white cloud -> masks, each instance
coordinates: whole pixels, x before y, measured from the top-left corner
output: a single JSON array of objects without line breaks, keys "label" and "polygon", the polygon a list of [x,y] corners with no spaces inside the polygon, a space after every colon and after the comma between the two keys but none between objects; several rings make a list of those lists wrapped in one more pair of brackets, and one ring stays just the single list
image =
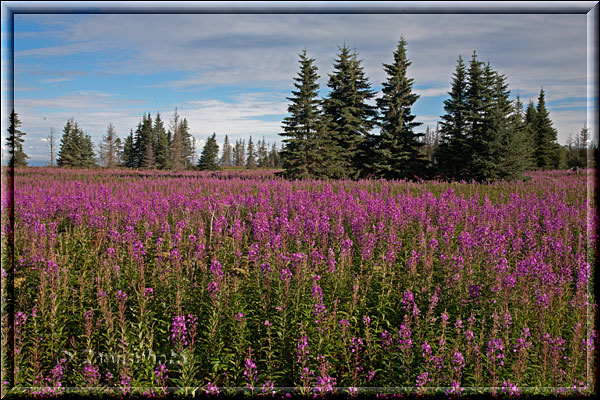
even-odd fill
[{"label": "white cloud", "polygon": [[444,96],[448,94],[448,92],[452,89],[449,87],[435,87],[431,88],[426,88],[424,89],[414,88],[413,91],[414,92],[420,96],[421,98],[430,97]]}]

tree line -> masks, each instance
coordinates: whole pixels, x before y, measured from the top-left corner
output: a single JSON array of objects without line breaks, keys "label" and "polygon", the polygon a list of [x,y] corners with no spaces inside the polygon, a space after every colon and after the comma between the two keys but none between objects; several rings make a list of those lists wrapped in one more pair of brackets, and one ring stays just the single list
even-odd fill
[{"label": "tree line", "polygon": [[[46,139],[50,158],[50,166],[54,166],[55,160],[57,166],[71,168],[90,168],[99,167],[110,168],[125,167],[139,169],[180,170],[188,169],[215,170],[225,167],[256,168],[281,168],[280,152],[276,143],[268,144],[263,137],[255,146],[251,135],[246,145],[246,139],[237,139],[234,145],[230,144],[228,135],[225,136],[222,156],[218,158],[219,150],[215,133],[209,137],[202,151],[202,155],[195,164],[196,145],[195,138],[190,134],[187,120],[179,115],[176,109],[166,130],[159,112],[153,120],[150,113],[144,114],[135,131],[131,130],[123,142],[118,136],[113,125],[109,123],[106,132],[102,138],[96,155],[91,136],[85,133],[76,121],[72,118],[67,121],[63,130],[58,151],[56,153],[56,137],[53,128]],[[9,151],[9,166],[24,167],[28,165],[28,156],[24,153],[23,145],[25,133],[19,130],[21,123],[14,109],[10,116],[9,136],[7,140]]]},{"label": "tree line", "polygon": [[[521,178],[524,172],[531,170],[585,167],[592,154],[597,154],[597,143],[593,148],[586,125],[575,139],[570,136],[566,146],[557,144],[557,134],[545,104],[545,91],[541,88],[536,103],[531,100],[525,108],[518,95],[511,100],[506,76],[493,69],[489,62],[481,62],[474,51],[468,66],[459,55],[440,122],[434,131],[427,127],[425,134],[414,130],[423,124],[417,121],[412,109],[419,96],[413,92],[414,81],[406,76],[411,63],[406,56],[406,41],[401,37],[393,54],[393,61],[382,66],[388,77],[378,98],[363,70],[356,50],[352,51],[345,45],[340,48],[327,84],[330,90],[326,97],[320,99],[317,68],[305,49],[300,55],[300,68],[289,101],[288,114],[282,121],[282,149],[266,143],[264,137],[255,145],[252,139],[238,139],[232,144],[226,134],[220,159],[215,134],[208,138],[199,158],[195,163],[195,140],[189,132],[188,122],[175,111],[166,130],[159,112],[153,120],[150,114],[144,114],[136,129],[121,142],[110,123],[104,136],[96,159],[91,139],[73,119],[66,122],[56,163],[65,167],[91,168],[97,165],[110,168],[120,167],[169,170],[192,169],[216,170],[222,167],[283,168],[286,178],[342,178],[431,179],[490,181]],[[11,165],[26,166],[28,157],[23,150],[23,136],[17,114],[13,111],[10,118],[8,145]],[[54,131],[48,137],[51,165],[54,159]]]},{"label": "tree line", "polygon": [[[432,133],[429,129],[424,133],[414,132],[422,123],[415,120],[412,108],[419,97],[413,90],[413,79],[407,78],[407,69],[411,64],[406,55],[406,41],[401,38],[393,55],[393,63],[382,65],[388,77],[383,84],[381,97],[375,99],[375,93],[365,75],[356,51],[351,52],[347,46],[340,47],[327,84],[331,91],[326,98],[319,98],[319,76],[313,58],[309,58],[305,50],[299,55],[300,70],[295,81],[288,109],[289,116],[283,119],[283,158],[284,174],[289,178],[342,178],[431,179],[490,181],[501,179],[520,179],[525,171],[537,169],[554,169],[580,165],[583,160],[580,147],[589,148],[588,137],[574,145],[560,146],[557,142],[557,134],[545,105],[545,91],[540,89],[537,105],[531,101],[525,110],[518,95],[512,102],[506,76],[494,70],[490,64],[481,62],[474,51],[468,67],[459,55],[448,99],[444,101],[444,114],[434,142]],[[374,98],[376,106],[369,104]],[[570,155],[578,151],[578,157]]]}]

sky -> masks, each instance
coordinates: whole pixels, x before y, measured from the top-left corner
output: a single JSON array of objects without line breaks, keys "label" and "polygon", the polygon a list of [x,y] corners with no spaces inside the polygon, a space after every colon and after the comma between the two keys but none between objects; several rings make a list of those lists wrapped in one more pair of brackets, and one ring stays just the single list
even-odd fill
[{"label": "sky", "polygon": [[[505,14],[479,14],[465,13],[443,14],[408,13],[398,14],[235,14],[236,3],[220,3],[231,6],[229,14],[161,14],[161,3],[154,3],[152,14],[105,14],[102,7],[90,14],[14,14],[14,82],[9,82],[10,54],[4,44],[11,33],[3,22],[2,41],[3,86],[2,151],[6,154],[6,100],[14,87],[14,105],[22,123],[21,130],[26,133],[24,147],[33,165],[48,163],[47,137],[52,127],[59,138],[67,119],[74,118],[97,145],[111,122],[122,139],[136,128],[144,113],[160,113],[167,126],[175,108],[187,120],[200,152],[205,139],[214,132],[220,144],[227,133],[231,142],[252,135],[255,142],[264,136],[267,142],[280,142],[281,122],[286,115],[294,79],[299,71],[298,54],[305,49],[318,68],[321,97],[328,94],[327,81],[340,46],[345,44],[356,51],[372,86],[379,96],[382,84],[387,78],[381,63],[391,63],[400,36],[407,40],[408,76],[414,80],[413,89],[420,96],[413,108],[421,132],[439,122],[459,54],[468,62],[475,50],[479,59],[507,77],[512,99],[518,94],[524,103],[536,102],[541,87],[545,90],[547,107],[558,133],[558,143],[565,144],[569,135],[576,135],[586,123],[595,127],[597,120],[588,121],[588,85],[597,82],[597,76],[588,76],[587,16],[583,14],[515,14],[515,9],[507,9]],[[596,96],[592,102],[596,114],[598,101]]]}]

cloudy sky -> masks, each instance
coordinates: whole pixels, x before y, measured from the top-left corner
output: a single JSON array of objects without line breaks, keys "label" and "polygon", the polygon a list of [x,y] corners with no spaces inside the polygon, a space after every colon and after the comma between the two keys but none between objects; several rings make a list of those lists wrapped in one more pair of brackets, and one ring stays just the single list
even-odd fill
[{"label": "cloudy sky", "polygon": [[[33,162],[47,162],[46,137],[52,127],[60,135],[67,119],[73,117],[98,144],[110,121],[123,138],[138,124],[144,112],[157,113],[167,122],[175,109],[188,120],[191,132],[200,144],[214,131],[221,143],[226,133],[233,140],[251,135],[255,138],[265,137],[268,142],[280,141],[281,121],[286,114],[288,99],[298,68],[298,54],[305,48],[318,66],[322,97],[328,94],[327,82],[339,46],[346,44],[357,52],[373,88],[379,92],[386,77],[381,64],[390,62],[398,40],[402,35],[407,41],[407,54],[412,63],[407,74],[414,79],[414,90],[421,95],[414,108],[418,121],[433,127],[443,112],[443,106],[459,54],[468,61],[475,49],[480,60],[491,63],[492,67],[507,76],[513,98],[519,94],[523,102],[536,101],[540,88],[544,87],[549,112],[563,144],[586,123],[587,81],[598,78],[587,75],[587,14],[514,14],[516,9],[507,9],[506,14],[232,14],[162,14],[159,2],[151,14],[14,14],[14,90],[15,108],[22,122],[22,131],[26,132],[25,150]],[[3,48],[2,68],[10,68],[8,50]],[[5,155],[5,119],[3,115],[2,146]],[[11,34],[3,28],[3,39]],[[3,70],[3,84],[9,75]]]}]

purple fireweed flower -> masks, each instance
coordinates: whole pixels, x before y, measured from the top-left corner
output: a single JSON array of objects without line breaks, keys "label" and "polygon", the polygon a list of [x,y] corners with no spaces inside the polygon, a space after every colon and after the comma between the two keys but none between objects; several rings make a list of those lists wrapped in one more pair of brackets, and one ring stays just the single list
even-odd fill
[{"label": "purple fireweed flower", "polygon": [[426,360],[430,359],[427,357],[430,356],[432,354],[432,350],[430,345],[429,345],[427,341],[426,341],[422,344],[421,348],[422,352],[422,355]]},{"label": "purple fireweed flower", "polygon": [[419,387],[424,387],[431,379],[428,372],[424,372],[424,373],[418,375],[416,381],[416,386]]},{"label": "purple fireweed flower", "polygon": [[206,385],[205,389],[206,393],[210,395],[219,395],[220,393],[217,386],[214,384],[210,382]]},{"label": "purple fireweed flower", "polygon": [[239,313],[234,315],[235,318],[238,323],[243,324],[244,320],[244,313],[242,312]]},{"label": "purple fireweed flower", "polygon": [[360,351],[363,347],[363,343],[361,339],[356,337],[352,337],[351,342],[350,348],[352,353],[356,353]]},{"label": "purple fireweed flower", "polygon": [[491,339],[488,343],[486,352],[489,359],[493,360],[497,359],[500,360],[500,366],[504,365],[503,358],[504,360],[503,347],[503,340],[500,338],[496,339]]},{"label": "purple fireweed flower", "polygon": [[464,389],[460,387],[460,382],[456,381],[452,381],[451,384],[450,388],[445,392],[447,396],[448,395],[457,394],[457,395],[462,393],[464,390]]},{"label": "purple fireweed flower", "polygon": [[289,282],[291,280],[292,276],[292,272],[286,267],[280,271],[280,277],[281,281],[285,282]]},{"label": "purple fireweed flower", "polygon": [[321,287],[315,284],[314,284],[312,288],[312,298],[314,302],[313,316],[315,317],[315,324],[319,325],[323,323],[325,316],[327,312],[325,305],[323,303],[323,296]]},{"label": "purple fireweed flower", "polygon": [[261,267],[261,272],[264,276],[265,275],[272,271],[271,270],[269,262],[264,262],[266,263],[261,264],[260,269]]},{"label": "purple fireweed flower", "polygon": [[166,380],[168,377],[168,370],[165,364],[161,363],[155,368],[154,372],[154,376],[156,380],[156,381],[160,382]]},{"label": "purple fireweed flower", "polygon": [[461,352],[454,352],[452,360],[453,365],[454,363],[453,369],[458,372],[465,366],[465,361],[463,356]]},{"label": "purple fireweed flower", "polygon": [[297,346],[297,351],[298,361],[296,362],[301,362],[301,360],[308,361],[309,359],[308,339],[307,336],[301,336],[298,341]]},{"label": "purple fireweed flower", "polygon": [[521,337],[516,339],[516,343],[513,349],[513,352],[518,352],[526,349],[532,346],[532,342],[528,339],[530,336],[529,329],[528,327],[524,327],[521,334]]},{"label": "purple fireweed flower", "polygon": [[254,389],[253,385],[255,381],[257,373],[257,368],[255,363],[253,359],[249,358],[246,358],[245,363],[245,369],[243,374],[245,378],[246,382],[246,386],[250,388],[250,389]]},{"label": "purple fireweed flower", "polygon": [[250,247],[248,251],[248,260],[252,262],[254,262],[258,261],[259,257],[259,244],[255,242]]},{"label": "purple fireweed flower", "polygon": [[171,340],[174,342],[179,342],[186,346],[188,345],[187,338],[187,332],[186,321],[185,316],[181,315],[182,316],[176,316],[173,320],[171,328]]},{"label": "purple fireweed flower", "polygon": [[390,349],[393,343],[393,339],[391,334],[385,330],[383,330],[381,334],[381,337],[382,345],[386,351]]},{"label": "purple fireweed flower", "polygon": [[221,264],[218,260],[213,260],[210,267],[210,271],[215,278],[219,280],[223,280],[224,274],[223,268]]},{"label": "purple fireweed flower", "polygon": [[119,302],[123,303],[127,300],[128,296],[124,291],[118,290],[116,297]]},{"label": "purple fireweed flower", "polygon": [[88,387],[94,387],[98,386],[101,376],[99,372],[99,367],[95,366],[88,364],[87,363],[84,367],[84,372],[83,374],[86,381]]},{"label": "purple fireweed flower", "polygon": [[501,388],[504,393],[508,393],[511,396],[519,396],[519,391],[516,385],[509,381],[504,381],[502,384],[502,388]]},{"label": "purple fireweed flower", "polygon": [[174,263],[175,263],[179,262],[182,258],[182,256],[178,249],[177,248],[173,248],[170,252],[170,261]]},{"label": "purple fireweed flower", "polygon": [[212,300],[214,303],[217,299],[219,291],[219,287],[217,282],[213,281],[212,282],[208,284],[207,289]]},{"label": "purple fireweed flower", "polygon": [[412,340],[411,338],[412,334],[409,328],[404,324],[402,324],[398,333],[398,344],[400,349],[405,351],[409,350],[412,346]]},{"label": "purple fireweed flower", "polygon": [[269,380],[268,380],[262,385],[261,390],[262,395],[273,395],[275,394],[273,382]]},{"label": "purple fireweed flower", "polygon": [[153,289],[152,287],[149,287],[145,288],[143,295],[146,297],[151,298],[153,297]]},{"label": "purple fireweed flower", "polygon": [[336,379],[328,375],[324,375],[326,376],[318,376],[316,380],[316,386],[314,389],[315,393],[322,394],[327,393],[333,391],[333,389],[336,383]]}]

